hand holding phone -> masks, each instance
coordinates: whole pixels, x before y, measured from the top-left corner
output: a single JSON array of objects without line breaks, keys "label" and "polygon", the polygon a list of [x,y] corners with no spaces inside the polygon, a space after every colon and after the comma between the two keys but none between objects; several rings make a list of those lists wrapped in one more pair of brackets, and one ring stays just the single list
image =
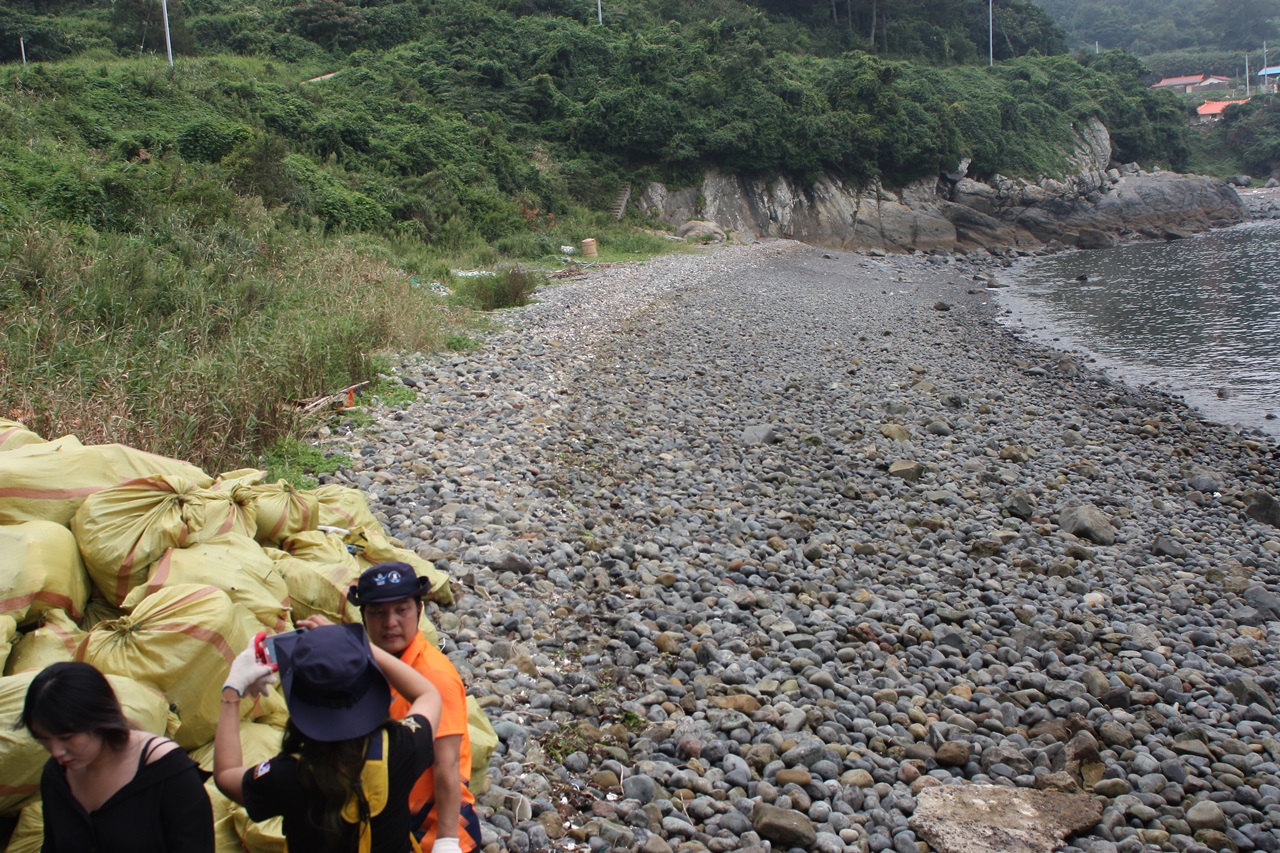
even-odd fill
[{"label": "hand holding phone", "polygon": [[287,643],[291,642],[300,634],[306,631],[305,627],[296,630],[284,632],[270,636],[265,632],[259,632],[254,639],[255,656],[259,662],[269,666],[274,670],[278,670],[279,664],[278,643],[283,640]]}]

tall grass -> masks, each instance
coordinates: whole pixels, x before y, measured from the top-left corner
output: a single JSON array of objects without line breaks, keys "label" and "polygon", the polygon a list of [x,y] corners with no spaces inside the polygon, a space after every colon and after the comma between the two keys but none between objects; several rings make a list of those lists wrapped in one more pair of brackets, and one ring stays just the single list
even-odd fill
[{"label": "tall grass", "polygon": [[266,212],[245,201],[238,228],[226,227],[218,240],[194,230],[168,232],[175,242],[162,249],[137,236],[95,233],[50,221],[26,221],[0,233],[0,415],[19,419],[48,437],[72,432],[88,443],[119,442],[191,460],[211,470],[239,466],[299,427],[295,402],[371,377],[374,353],[384,350],[429,350],[441,347],[466,313],[411,285],[404,273],[386,262],[316,236],[274,234]]}]

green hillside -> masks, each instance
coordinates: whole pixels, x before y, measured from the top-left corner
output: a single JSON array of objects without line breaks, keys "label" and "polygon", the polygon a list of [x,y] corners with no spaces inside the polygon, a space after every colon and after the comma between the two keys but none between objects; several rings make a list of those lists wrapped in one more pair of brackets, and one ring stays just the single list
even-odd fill
[{"label": "green hillside", "polygon": [[[707,168],[810,179],[829,171],[857,184],[878,178],[894,186],[971,158],[978,175],[1054,173],[1074,122],[1098,114],[1113,130],[1118,158],[1182,167],[1187,155],[1183,113],[1173,98],[1146,90],[1124,57],[1103,55],[1086,67],[1066,56],[1040,56],[1057,32],[1034,6],[997,4],[1005,57],[991,69],[959,4],[921,2],[878,12],[877,39],[850,3],[756,5],[724,1],[603,3],[603,25],[590,5],[577,2],[254,3],[199,0],[169,4],[176,59],[167,67],[154,2],[68,3],[30,0],[0,7],[0,246],[0,375],[7,411],[46,432],[128,442],[216,465],[232,465],[299,427],[289,400],[309,398],[372,375],[377,351],[444,346],[471,305],[492,304],[491,295],[440,300],[426,282],[453,284],[449,268],[512,261],[538,265],[589,234],[608,252],[652,251],[659,242],[612,223],[606,212],[621,186],[654,179],[687,184]],[[25,67],[11,50],[20,35],[28,52]]]}]

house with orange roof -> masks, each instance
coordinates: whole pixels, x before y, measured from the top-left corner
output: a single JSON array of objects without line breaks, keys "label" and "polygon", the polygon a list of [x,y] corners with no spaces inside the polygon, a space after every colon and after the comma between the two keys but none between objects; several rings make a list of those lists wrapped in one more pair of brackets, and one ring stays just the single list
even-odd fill
[{"label": "house with orange roof", "polygon": [[1231,105],[1247,103],[1251,99],[1247,99],[1219,101],[1208,101],[1197,108],[1197,113],[1200,122],[1212,122],[1220,120],[1226,108]]},{"label": "house with orange roof", "polygon": [[1223,88],[1231,84],[1231,78],[1217,75],[1201,74],[1162,78],[1150,88],[1162,88],[1176,90],[1185,93],[1189,93],[1196,89],[1211,88]]}]

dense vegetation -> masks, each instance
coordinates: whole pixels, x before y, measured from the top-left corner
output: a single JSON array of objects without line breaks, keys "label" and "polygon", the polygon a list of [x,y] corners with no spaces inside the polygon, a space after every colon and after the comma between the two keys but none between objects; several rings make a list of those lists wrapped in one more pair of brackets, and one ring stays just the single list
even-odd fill
[{"label": "dense vegetation", "polygon": [[1280,98],[1253,98],[1248,103],[1227,107],[1221,122],[1199,128],[1198,138],[1193,138],[1193,161],[1197,168],[1207,172],[1225,175],[1244,173],[1264,181],[1280,166]]},{"label": "dense vegetation", "polygon": [[[1263,43],[1269,40],[1280,50],[1280,0],[1124,0],[1036,0],[1064,29],[1072,49],[1123,49],[1142,57],[1155,76],[1207,73],[1236,76],[1244,73],[1244,56],[1247,51],[1252,71],[1263,67]],[[1272,64],[1280,64],[1280,52],[1267,59]]]},{"label": "dense vegetation", "polygon": [[[756,0],[745,2],[715,0],[652,0],[640,3],[601,3],[603,23],[612,28],[640,31],[701,22],[733,28],[747,26],[777,47],[785,43],[813,54],[830,54],[856,49],[937,63],[960,63],[987,57],[989,35],[996,59],[1008,59],[1035,51],[1045,55],[1063,52],[1064,34],[1041,8],[1028,0],[1000,0],[994,4],[994,33],[988,33],[988,6],[968,0]],[[434,0],[314,0],[306,3],[224,0],[173,0],[169,4],[172,47],[179,54],[241,53],[294,61],[321,53],[344,54],[358,48],[384,49],[430,37],[440,16],[459,4]],[[149,0],[12,0],[0,9],[0,61],[17,58],[16,36],[26,34],[30,59],[61,58],[86,49],[106,49],[126,55],[140,51],[164,51],[161,6]],[[593,23],[598,11],[588,0],[500,0],[464,10],[464,19],[487,24],[489,15],[556,17],[579,24]],[[766,11],[772,21],[752,13]]]},{"label": "dense vegetation", "polygon": [[[450,267],[545,261],[589,234],[616,256],[659,242],[614,226],[605,212],[623,184],[652,179],[686,183],[708,168],[811,179],[830,171],[852,181],[898,184],[971,158],[976,173],[1038,174],[1058,171],[1074,123],[1097,114],[1113,129],[1118,159],[1183,166],[1187,160],[1183,115],[1174,98],[1147,90],[1122,54],[1097,56],[1086,66],[1066,56],[1037,56],[1036,43],[1050,50],[1054,31],[1032,6],[998,3],[1005,50],[1032,53],[986,68],[971,21],[948,2],[895,3],[872,37],[865,4],[743,3],[719,0],[606,3],[603,27],[590,4],[552,0],[280,3],[170,0],[176,67],[163,63],[155,2],[26,0],[0,6],[0,51],[22,34],[31,64],[0,67],[0,386],[0,416],[20,415],[44,433],[75,431],[92,440],[122,440],[215,465],[232,464],[297,427],[289,402],[369,377],[377,349],[440,347],[455,313],[423,284],[449,280]],[[890,58],[940,52],[947,67]]]}]

